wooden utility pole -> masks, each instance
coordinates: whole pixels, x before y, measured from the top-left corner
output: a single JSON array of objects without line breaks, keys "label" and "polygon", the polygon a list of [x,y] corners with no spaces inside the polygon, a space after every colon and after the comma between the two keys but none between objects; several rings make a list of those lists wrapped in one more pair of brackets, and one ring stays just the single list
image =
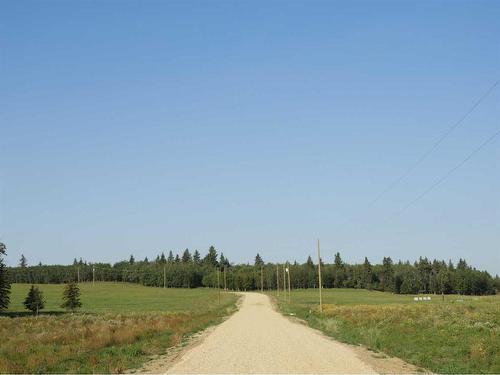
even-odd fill
[{"label": "wooden utility pole", "polygon": [[166,288],[166,267],[164,264],[163,271],[163,287]]},{"label": "wooden utility pole", "polygon": [[95,286],[95,266],[94,265],[92,270],[93,272],[93,286]]},{"label": "wooden utility pole", "polygon": [[263,292],[263,279],[264,281],[263,276],[263,267],[261,264],[261,292]]},{"label": "wooden utility pole", "polygon": [[283,265],[283,291],[285,299],[285,303],[286,301],[286,268],[284,264]]},{"label": "wooden utility pole", "polygon": [[77,281],[79,285],[80,282],[80,278],[79,265],[77,268]]},{"label": "wooden utility pole", "polygon": [[279,288],[280,290],[279,285],[279,267],[277,263],[276,268],[276,276],[277,282],[276,287],[277,285],[277,297],[279,297]]},{"label": "wooden utility pole", "polygon": [[226,278],[227,273],[226,270],[226,266],[224,266],[223,271],[224,269],[223,273],[224,271],[223,275],[224,281],[224,290],[227,291],[227,276]]},{"label": "wooden utility pole", "polygon": [[320,243],[318,238],[317,244],[318,260],[318,268],[319,288],[319,294],[320,308],[320,312],[322,312],[323,311],[322,306],[322,286],[321,267],[320,247]]},{"label": "wooden utility pole", "polygon": [[290,276],[291,272],[290,265],[289,263],[287,268],[288,272],[288,303],[290,303],[291,299],[291,283]]},{"label": "wooden utility pole", "polygon": [[217,268],[217,280],[218,296],[218,302],[220,305],[220,270],[221,269]]}]

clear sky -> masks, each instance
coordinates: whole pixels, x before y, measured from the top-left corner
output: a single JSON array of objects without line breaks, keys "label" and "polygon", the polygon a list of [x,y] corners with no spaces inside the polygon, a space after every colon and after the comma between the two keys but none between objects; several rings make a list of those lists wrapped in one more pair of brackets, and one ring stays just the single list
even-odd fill
[{"label": "clear sky", "polygon": [[406,260],[424,256],[455,261],[462,256],[478,268],[500,274],[500,140],[498,136],[428,194],[399,215],[394,214],[420,194],[500,128],[500,87],[496,88],[434,152],[393,189],[374,204],[369,204],[395,179],[403,173],[500,78],[500,1],[401,1],[389,2],[325,1],[196,1],[4,1],[0,6],[0,237],[8,246],[8,263],[14,265],[23,252],[30,263],[70,263],[76,256],[91,261],[113,262],[133,254],[138,258],[150,257],[167,250],[197,249],[204,253],[212,243],[233,262],[251,262],[258,251],[266,261],[303,260],[315,250],[315,239],[321,238],[323,258],[330,262],[337,250],[348,262],[361,262],[366,255],[374,264],[386,256]]}]

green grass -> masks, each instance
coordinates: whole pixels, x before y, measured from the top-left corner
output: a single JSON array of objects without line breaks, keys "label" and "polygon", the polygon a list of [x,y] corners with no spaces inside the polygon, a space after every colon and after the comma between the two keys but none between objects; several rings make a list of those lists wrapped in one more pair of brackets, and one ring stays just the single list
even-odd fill
[{"label": "green grass", "polygon": [[413,301],[413,296],[354,289],[328,289],[323,291],[324,308],[322,313],[318,310],[319,297],[318,290],[300,290],[292,292],[290,304],[284,302],[282,298],[278,300],[279,307],[285,313],[293,313],[306,321],[312,326],[339,340],[353,344],[362,344],[375,351],[380,351],[403,359],[420,367],[441,373],[500,373],[500,296],[477,297],[449,295],[442,300],[441,296],[433,296],[431,301]]},{"label": "green grass", "polygon": [[[359,304],[413,304],[417,303],[412,299],[417,295],[407,295],[395,294],[384,292],[359,289],[323,289],[322,297],[323,303],[330,304],[346,305]],[[302,290],[292,290],[292,300],[300,304],[312,305],[319,304],[319,289],[304,289]],[[456,302],[457,300],[470,301],[478,301],[484,297],[469,296],[445,295],[445,302]],[[442,304],[442,295],[426,295],[431,297],[431,301],[420,301],[419,304]],[[283,296],[281,290],[281,296]],[[421,297],[425,295],[419,295]]]},{"label": "green grass", "polygon": [[[103,313],[108,312],[119,313],[142,312],[192,312],[205,310],[217,304],[217,290],[205,288],[184,289],[145,287],[138,284],[103,282],[94,285],[90,283],[79,283],[81,294],[82,307],[81,312],[94,313]],[[39,284],[39,289],[43,292],[46,302],[44,312],[64,312],[61,307],[64,284]],[[11,302],[7,312],[27,312],[23,304],[31,284],[12,284],[11,293]]]},{"label": "green grass", "polygon": [[46,299],[46,309],[38,318],[24,311],[22,303],[30,285],[13,284],[10,309],[0,316],[0,373],[118,373],[141,365],[153,355],[162,354],[170,347],[179,344],[188,336],[220,321],[235,310],[237,295],[221,292],[221,304],[218,303],[217,291],[212,289],[168,289],[145,287],[134,284],[96,283],[80,284],[83,307],[77,314],[66,313],[60,308],[63,285],[39,285]]}]

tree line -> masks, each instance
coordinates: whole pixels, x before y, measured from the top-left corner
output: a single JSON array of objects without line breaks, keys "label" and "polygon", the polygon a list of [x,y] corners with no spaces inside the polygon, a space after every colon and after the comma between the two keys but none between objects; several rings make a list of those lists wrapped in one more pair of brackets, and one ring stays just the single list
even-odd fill
[{"label": "tree line", "polygon": [[[50,283],[101,281],[130,282],[150,286],[176,288],[215,287],[219,286],[234,290],[276,289],[277,285],[283,289],[284,271],[286,266],[289,270],[292,289],[318,288],[318,267],[309,256],[303,264],[297,262],[282,264],[266,263],[258,253],[253,264],[233,264],[221,253],[211,246],[204,257],[197,251],[191,253],[188,248],[176,256],[171,250],[166,257],[164,252],[152,260],[147,259],[137,260],[132,254],[129,259],[112,264],[106,263],[91,263],[75,259],[72,265],[43,265],[29,266],[24,255],[18,267],[8,268],[9,277],[12,282],[37,284]],[[433,293],[475,295],[495,294],[500,288],[500,280],[498,276],[492,277],[488,272],[475,269],[461,258],[457,264],[421,257],[414,263],[399,261],[395,262],[389,257],[383,257],[381,264],[371,264],[367,257],[362,264],[347,264],[342,259],[340,253],[335,253],[331,263],[321,262],[323,288],[351,288],[387,291],[399,294]]]}]

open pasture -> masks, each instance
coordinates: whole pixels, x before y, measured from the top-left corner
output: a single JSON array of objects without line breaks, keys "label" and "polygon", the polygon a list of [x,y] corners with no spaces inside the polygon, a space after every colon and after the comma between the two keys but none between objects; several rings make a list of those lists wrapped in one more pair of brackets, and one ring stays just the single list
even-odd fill
[{"label": "open pasture", "polygon": [[415,302],[412,295],[397,295],[382,292],[352,289],[323,289],[323,312],[319,312],[319,290],[292,290],[290,304],[285,303],[282,292],[277,304],[284,313],[293,313],[306,321],[310,325],[341,341],[353,344],[361,344],[375,351],[398,357],[408,362],[435,372],[444,373],[500,373],[500,296],[469,296],[447,295],[443,301],[440,295],[432,296],[432,300]]},{"label": "open pasture", "polygon": [[[94,287],[91,283],[79,283],[81,294],[82,307],[81,312],[96,313],[166,312],[192,312],[214,308],[218,302],[216,289],[200,288],[191,289],[179,288],[167,288],[145,287],[141,285],[132,283],[120,283],[106,282],[96,283]],[[64,284],[38,284],[39,289],[43,292],[46,302],[44,312],[64,312],[61,307]],[[7,312],[14,313],[29,312],[23,307],[23,302],[28,292],[30,284],[12,284],[11,303]]]},{"label": "open pasture", "polygon": [[165,289],[140,286],[136,284],[90,283],[80,285],[83,305],[81,311],[75,314],[67,313],[60,307],[63,285],[39,285],[46,299],[46,307],[41,315],[36,317],[24,310],[22,303],[30,285],[13,284],[10,309],[0,315],[0,373],[89,373],[93,372],[108,373],[117,373],[140,366],[153,355],[162,354],[168,348],[181,342],[187,336],[218,322],[235,309],[236,295],[221,292],[221,304],[218,303],[217,291],[212,289]]}]

